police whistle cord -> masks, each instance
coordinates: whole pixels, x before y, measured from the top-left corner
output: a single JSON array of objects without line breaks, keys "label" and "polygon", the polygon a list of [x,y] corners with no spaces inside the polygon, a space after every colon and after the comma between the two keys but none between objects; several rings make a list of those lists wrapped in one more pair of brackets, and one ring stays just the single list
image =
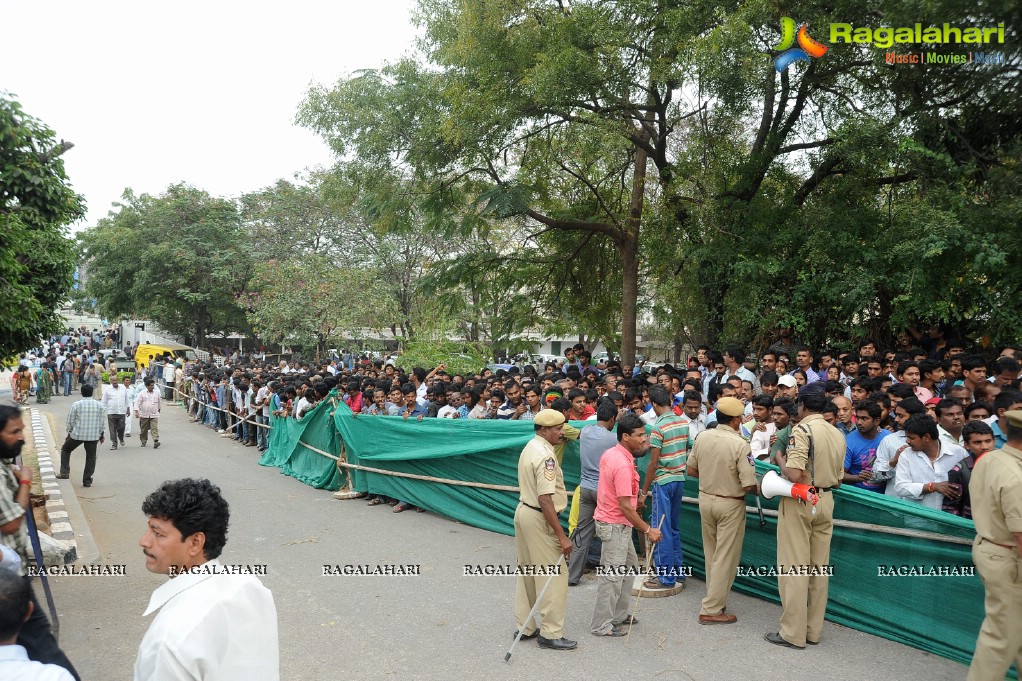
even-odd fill
[{"label": "police whistle cord", "polygon": [[[562,552],[555,566],[557,569],[553,571],[547,579],[532,608],[519,629],[518,633],[503,660],[509,663],[514,649],[523,636],[526,628],[537,612],[547,589],[554,578],[560,574],[560,565],[565,560],[563,552]],[[537,621],[537,628],[541,627],[541,622]]]},{"label": "police whistle cord", "polygon": [[[653,556],[653,547],[647,544],[647,558],[645,568],[643,572],[643,580],[649,572]],[[639,607],[640,598],[643,588],[641,581],[637,590],[635,603],[630,617],[634,619]],[[656,529],[660,531],[663,522],[664,522],[666,514],[662,514]],[[633,627],[629,626],[626,638],[626,644],[630,639],[630,634]]]}]

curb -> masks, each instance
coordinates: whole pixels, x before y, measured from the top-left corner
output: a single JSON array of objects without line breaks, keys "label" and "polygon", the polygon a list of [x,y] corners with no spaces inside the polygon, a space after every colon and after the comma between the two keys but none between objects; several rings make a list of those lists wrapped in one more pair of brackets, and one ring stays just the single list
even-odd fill
[{"label": "curb", "polygon": [[79,558],[78,544],[59,485],[56,480],[53,465],[53,448],[52,437],[48,437],[49,427],[44,416],[35,408],[30,408],[32,432],[39,464],[40,480],[45,499],[45,507],[50,523],[51,537],[66,543],[69,548],[69,563]]}]

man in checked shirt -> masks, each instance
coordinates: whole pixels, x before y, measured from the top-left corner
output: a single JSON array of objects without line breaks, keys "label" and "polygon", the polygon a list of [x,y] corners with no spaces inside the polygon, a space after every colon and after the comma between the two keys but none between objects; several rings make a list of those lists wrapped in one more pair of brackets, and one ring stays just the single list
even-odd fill
[{"label": "man in checked shirt", "polygon": [[91,487],[96,463],[97,442],[104,443],[104,426],[106,422],[106,411],[101,402],[92,399],[93,387],[84,383],[81,387],[82,398],[73,404],[68,414],[66,423],[68,435],[61,449],[61,457],[60,472],[55,476],[59,479],[68,479],[70,474],[70,453],[79,446],[85,444],[86,460],[83,475],[83,487]]}]

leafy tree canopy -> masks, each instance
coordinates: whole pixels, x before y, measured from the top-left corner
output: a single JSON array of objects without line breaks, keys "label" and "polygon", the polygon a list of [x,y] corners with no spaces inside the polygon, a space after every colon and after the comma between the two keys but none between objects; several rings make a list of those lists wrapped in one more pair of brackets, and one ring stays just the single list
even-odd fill
[{"label": "leafy tree canopy", "polygon": [[74,192],[66,175],[61,155],[74,145],[68,142],[56,140],[55,133],[42,122],[25,113],[18,102],[0,92],[0,273],[0,355],[5,357],[37,345],[40,337],[60,330],[61,324],[57,311],[66,298],[72,286],[76,258],[73,241],[66,233],[67,225],[83,216],[85,207],[83,198]]}]

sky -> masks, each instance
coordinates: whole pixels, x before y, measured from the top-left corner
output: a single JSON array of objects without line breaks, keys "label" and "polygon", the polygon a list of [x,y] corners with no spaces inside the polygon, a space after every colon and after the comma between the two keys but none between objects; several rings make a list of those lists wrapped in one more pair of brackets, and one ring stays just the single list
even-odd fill
[{"label": "sky", "polygon": [[62,157],[73,188],[87,199],[87,218],[71,227],[76,232],[104,218],[128,187],[139,193],[159,194],[170,184],[184,181],[218,196],[234,197],[264,187],[312,166],[331,164],[333,157],[324,140],[294,123],[295,114],[310,84],[330,84],[358,69],[375,68],[412,51],[417,31],[409,19],[415,0],[248,2],[233,1],[156,3],[112,1],[92,2],[0,0],[0,92],[11,93],[27,113],[45,122],[58,136],[76,145]]}]

